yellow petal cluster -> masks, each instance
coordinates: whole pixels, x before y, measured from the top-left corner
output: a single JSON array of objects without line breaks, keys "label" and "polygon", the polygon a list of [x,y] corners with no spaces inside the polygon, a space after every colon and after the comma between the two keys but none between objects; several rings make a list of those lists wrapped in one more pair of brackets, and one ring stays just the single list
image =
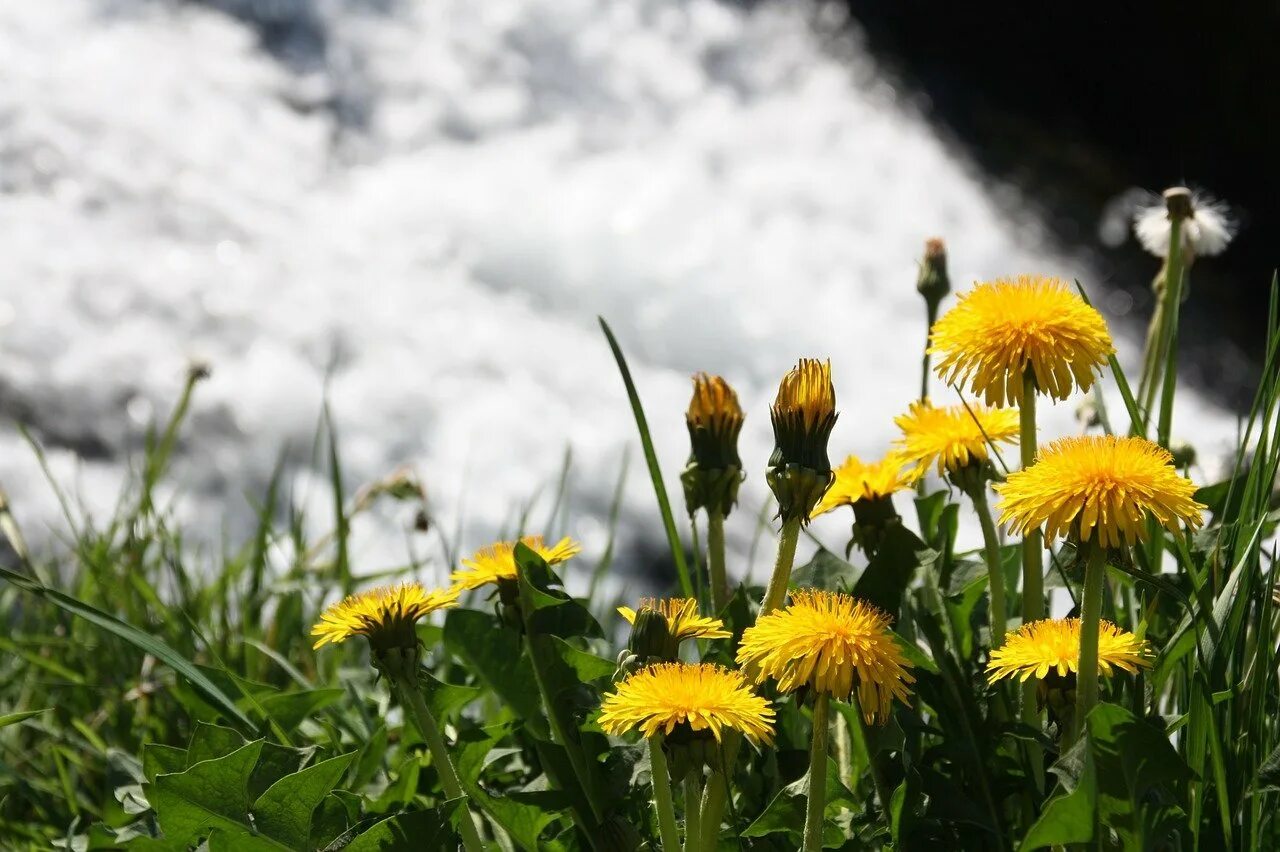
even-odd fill
[{"label": "yellow petal cluster", "polygon": [[[651,610],[659,612],[665,617],[670,635],[678,641],[689,638],[717,639],[730,637],[731,633],[724,629],[724,624],[719,618],[700,616],[696,599],[690,598],[675,598],[658,600],[651,598],[641,599],[640,610]],[[623,606],[617,610],[629,624],[634,624],[637,614],[636,610]]]},{"label": "yellow petal cluster", "polygon": [[[1052,671],[1061,676],[1078,672],[1081,622],[1078,618],[1040,620],[1023,625],[1015,633],[1009,634],[1001,647],[992,651],[988,667],[988,678],[991,684],[1002,678],[1016,678],[1023,682],[1033,676],[1041,680]],[[1139,666],[1150,667],[1150,651],[1145,641],[1107,621],[1100,621],[1099,626],[1098,668],[1100,674],[1110,677],[1116,667],[1133,674]]]},{"label": "yellow petal cluster", "polygon": [[686,726],[694,732],[709,730],[719,742],[725,729],[739,731],[754,742],[768,744],[772,742],[774,712],[765,699],[754,693],[740,672],[707,663],[693,664],[674,662],[649,666],[629,676],[604,698],[599,723],[605,731],[619,736],[636,729],[648,737],[658,732],[668,736],[679,726]]},{"label": "yellow petal cluster", "polygon": [[935,466],[939,475],[957,471],[974,461],[981,462],[989,459],[991,444],[1016,442],[1020,428],[1018,411],[1014,409],[990,408],[978,403],[948,407],[934,407],[926,401],[913,403],[907,413],[894,419],[902,434],[896,443],[899,454],[908,462],[915,465],[915,473],[920,476],[931,466]]},{"label": "yellow petal cluster", "polygon": [[340,643],[354,636],[363,635],[375,640],[380,633],[402,633],[424,616],[436,610],[457,605],[459,592],[455,589],[429,591],[414,581],[398,585],[380,587],[353,595],[329,607],[311,631],[317,649],[328,643]]},{"label": "yellow petal cluster", "polygon": [[784,693],[808,686],[843,700],[848,700],[855,687],[864,718],[869,722],[887,721],[893,699],[906,703],[914,678],[907,669],[911,667],[890,628],[889,616],[868,603],[845,594],[813,589],[794,590],[789,606],[762,616],[744,633],[737,657],[739,664],[756,673],[758,682],[770,677]]},{"label": "yellow petal cluster", "polygon": [[841,506],[852,505],[861,500],[874,500],[891,496],[895,492],[911,487],[918,477],[916,470],[907,467],[905,459],[897,452],[890,452],[877,461],[865,462],[855,455],[851,455],[835,470],[833,483],[813,511],[811,517],[817,517]]},{"label": "yellow petal cluster", "polygon": [[931,328],[929,353],[941,356],[935,370],[945,382],[965,385],[991,405],[1019,404],[1022,396],[1023,376],[1028,367],[1033,371],[1038,392],[1063,401],[1076,389],[1087,391],[1114,349],[1104,318],[1064,282],[1052,277],[1023,276],[978,284]]},{"label": "yellow petal cluster", "polygon": [[[480,549],[468,559],[462,560],[465,569],[451,573],[450,581],[461,590],[475,589],[486,585],[495,584],[504,579],[512,580],[516,578],[516,565],[514,552],[517,541],[500,541]],[[575,556],[581,551],[581,545],[567,536],[554,545],[548,546],[540,535],[523,537],[518,541],[531,549],[550,565],[562,563]]]},{"label": "yellow petal cluster", "polygon": [[1000,497],[1000,520],[1019,533],[1043,526],[1047,541],[1070,535],[1082,542],[1094,541],[1110,549],[1147,540],[1147,515],[1154,516],[1160,524],[1176,534],[1183,523],[1194,528],[1201,525],[1204,506],[1192,499],[1197,486],[1176,472],[1171,453],[1154,443],[1139,437],[1107,436],[1066,437],[1046,446],[1029,468],[1010,474],[1006,482],[994,486]]}]

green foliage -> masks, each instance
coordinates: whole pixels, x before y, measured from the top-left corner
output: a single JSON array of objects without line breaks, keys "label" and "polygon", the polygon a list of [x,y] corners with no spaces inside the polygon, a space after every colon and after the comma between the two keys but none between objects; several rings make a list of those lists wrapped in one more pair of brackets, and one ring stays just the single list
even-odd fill
[{"label": "green foliage", "polygon": [[[422,503],[421,488],[400,481],[349,495],[334,424],[323,416],[313,464],[329,470],[331,499],[318,537],[275,473],[262,497],[256,530],[216,555],[191,545],[157,496],[178,446],[195,376],[171,420],[152,436],[137,479],[105,524],[80,515],[50,480],[66,511],[66,544],[32,554],[10,509],[0,500],[0,532],[10,545],[0,576],[7,628],[0,645],[0,847],[18,849],[390,850],[455,848],[462,819],[474,814],[491,849],[566,852],[654,849],[657,835],[650,761],[643,742],[604,735],[596,711],[617,674],[622,624],[597,582],[604,573],[631,570],[610,546],[583,600],[570,595],[556,572],[527,547],[517,549],[518,580],[501,595],[483,589],[418,630],[424,647],[420,684],[427,708],[444,731],[464,798],[447,796],[439,765],[371,667],[362,639],[315,652],[308,634],[324,603],[363,584],[369,569],[347,545],[352,522],[374,499]],[[912,700],[882,726],[866,725],[856,705],[833,702],[834,748],[827,763],[824,848],[1014,850],[1078,844],[1108,850],[1270,848],[1280,845],[1280,695],[1274,538],[1280,518],[1280,310],[1273,306],[1265,373],[1227,478],[1199,489],[1211,513],[1205,530],[1185,540],[1169,535],[1112,567],[1103,614],[1144,634],[1158,655],[1151,670],[1109,678],[1079,740],[1065,750],[1056,719],[1041,730],[1020,723],[1013,685],[988,683],[987,573],[982,554],[957,547],[962,520],[972,510],[959,495],[943,490],[895,500],[910,517],[884,528],[872,556],[822,548],[791,574],[791,585],[850,591],[887,611],[915,678]],[[744,743],[716,753],[732,783],[718,849],[794,852],[804,824],[812,717],[805,695],[778,695],[765,687],[777,715],[775,744],[761,750]],[[641,435],[681,593],[704,589],[699,561],[687,562],[626,360],[610,335]],[[686,655],[733,666],[742,631],[754,622],[762,590],[740,585],[721,613],[731,638],[686,645]],[[1047,584],[1073,593],[1080,580],[1074,552],[1064,546],[1046,561]],[[380,581],[439,574],[454,562],[450,543],[441,539],[442,564],[410,563],[377,573]],[[1018,612],[1019,548],[1012,542],[999,549],[1012,611]],[[1146,428],[1117,363],[1113,373],[1136,427]],[[547,523],[564,523],[560,500],[570,471],[568,455]],[[620,519],[621,478],[608,514]],[[677,816],[689,817],[677,785]]]}]

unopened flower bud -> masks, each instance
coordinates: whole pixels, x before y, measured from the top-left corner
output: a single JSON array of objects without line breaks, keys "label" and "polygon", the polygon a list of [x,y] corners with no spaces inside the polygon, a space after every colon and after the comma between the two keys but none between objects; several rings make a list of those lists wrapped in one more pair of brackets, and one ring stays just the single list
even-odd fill
[{"label": "unopened flower bud", "polygon": [[951,289],[947,267],[947,257],[944,241],[940,238],[932,238],[926,241],[924,255],[921,261],[917,283],[917,290],[931,307],[931,313],[935,310],[937,305],[950,293]]},{"label": "unopened flower bud", "polygon": [[635,615],[628,647],[630,652],[644,662],[657,661],[676,661],[678,654],[678,641],[671,633],[667,619],[662,612],[655,609],[642,609]]},{"label": "unopened flower bud", "polygon": [[699,509],[715,510],[727,517],[735,504],[739,485],[745,476],[736,444],[745,418],[735,392],[722,377],[699,373],[693,377],[694,391],[686,416],[691,445],[691,454],[686,468],[681,477],[688,510],[691,516]]},{"label": "unopened flower bud", "polygon": [[828,454],[828,441],[836,420],[835,397],[829,362],[803,358],[782,380],[771,413],[776,447],[769,461],[767,481],[779,503],[779,514],[784,522],[796,520],[807,524],[814,508],[830,486],[833,476]]}]

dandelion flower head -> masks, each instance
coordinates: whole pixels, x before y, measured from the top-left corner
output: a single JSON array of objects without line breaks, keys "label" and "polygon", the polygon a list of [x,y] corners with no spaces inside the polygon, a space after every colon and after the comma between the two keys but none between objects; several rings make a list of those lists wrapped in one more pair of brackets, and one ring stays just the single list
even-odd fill
[{"label": "dandelion flower head", "polygon": [[605,731],[618,736],[637,729],[646,736],[657,734],[670,735],[679,726],[687,726],[692,732],[709,731],[719,742],[725,729],[739,731],[754,742],[768,744],[772,742],[774,712],[765,699],[753,692],[741,673],[709,663],[693,664],[675,662],[655,664],[639,670],[618,684],[614,692],[604,696],[599,723]]},{"label": "dandelion flower head", "polygon": [[910,665],[890,628],[888,615],[871,605],[846,594],[814,589],[795,590],[787,607],[763,615],[744,633],[737,657],[738,663],[756,673],[756,679],[772,678],[783,693],[807,686],[846,701],[856,688],[864,718],[869,722],[887,721],[894,698],[905,703],[914,678],[908,670]]},{"label": "dandelion flower head", "polygon": [[[1078,673],[1081,621],[1077,618],[1039,620],[1024,625],[1008,636],[1002,646],[992,651],[988,667],[988,678],[991,683],[1003,678],[1016,678],[1023,682],[1033,676],[1041,680],[1052,672],[1062,676]],[[1133,674],[1139,666],[1150,667],[1150,651],[1145,641],[1107,621],[1100,621],[1099,626],[1098,666],[1100,674],[1111,677],[1116,667]]]},{"label": "dandelion flower head", "polygon": [[[468,559],[463,560],[464,569],[452,573],[450,578],[452,583],[462,590],[475,589],[487,585],[495,585],[504,580],[513,580],[517,577],[514,553],[517,541],[500,541],[479,549]],[[562,563],[577,555],[581,550],[581,545],[567,536],[554,545],[546,545],[541,535],[522,537],[519,541],[537,554],[550,565]]]},{"label": "dandelion flower head", "polygon": [[978,284],[931,328],[929,353],[941,356],[935,370],[944,382],[966,385],[989,405],[1020,404],[1026,370],[1032,371],[1038,392],[1063,401],[1075,390],[1088,391],[1115,348],[1103,317],[1064,282],[1054,278],[1027,275]]},{"label": "dandelion flower head", "polygon": [[1146,541],[1148,513],[1169,531],[1177,533],[1182,523],[1194,528],[1201,526],[1203,506],[1192,499],[1197,487],[1176,471],[1170,452],[1144,438],[1108,436],[1065,437],[1044,447],[1031,467],[1010,474],[1005,482],[994,486],[1000,497],[1000,520],[1021,534],[1044,525],[1046,541],[1071,535],[1082,542],[1095,541],[1107,549]]},{"label": "dandelion flower head", "polygon": [[358,635],[367,636],[375,646],[381,644],[379,639],[412,636],[414,623],[435,610],[448,608],[457,605],[459,591],[455,589],[429,591],[414,581],[398,585],[383,586],[349,596],[326,609],[311,632],[317,649],[328,643],[339,643]]}]

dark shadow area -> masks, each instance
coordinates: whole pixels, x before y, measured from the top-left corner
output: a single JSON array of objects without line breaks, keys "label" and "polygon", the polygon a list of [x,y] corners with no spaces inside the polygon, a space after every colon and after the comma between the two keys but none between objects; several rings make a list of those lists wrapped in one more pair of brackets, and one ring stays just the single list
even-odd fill
[{"label": "dark shadow area", "polygon": [[1030,7],[1022,3],[943,4],[903,0],[847,0],[850,10],[867,35],[869,49],[892,73],[927,96],[931,117],[994,180],[1015,185],[1046,213],[1053,233],[1067,246],[1093,251],[1107,282],[1133,297],[1130,317],[1136,325],[1147,317],[1154,262],[1130,240],[1117,247],[1103,245],[1097,230],[1108,208],[1131,186],[1155,190],[1183,182],[1229,201],[1242,228],[1225,255],[1196,264],[1184,328],[1186,377],[1229,406],[1246,403],[1257,380],[1272,271],[1280,262],[1276,244],[1278,173],[1276,162],[1280,105],[1275,47],[1280,38],[1280,4],[1272,0],[1206,4],[1081,4]]}]

